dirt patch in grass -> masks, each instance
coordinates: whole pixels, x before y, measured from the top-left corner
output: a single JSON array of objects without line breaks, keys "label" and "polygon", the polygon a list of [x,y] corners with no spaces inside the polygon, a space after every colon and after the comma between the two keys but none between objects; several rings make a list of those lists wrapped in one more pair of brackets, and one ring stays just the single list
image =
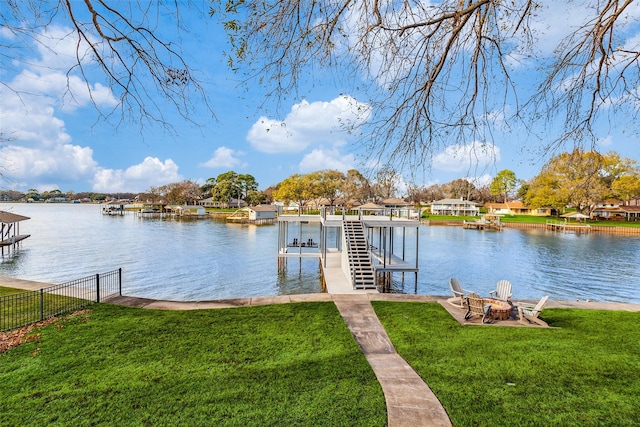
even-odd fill
[{"label": "dirt patch in grass", "polygon": [[[63,317],[54,317],[17,329],[0,333],[0,354],[20,345],[30,341],[36,340],[40,337],[40,333],[32,333],[47,325],[58,323],[58,327],[62,327],[62,322],[71,318],[90,314],[93,310],[79,310]],[[86,316],[84,320],[86,322]]]}]

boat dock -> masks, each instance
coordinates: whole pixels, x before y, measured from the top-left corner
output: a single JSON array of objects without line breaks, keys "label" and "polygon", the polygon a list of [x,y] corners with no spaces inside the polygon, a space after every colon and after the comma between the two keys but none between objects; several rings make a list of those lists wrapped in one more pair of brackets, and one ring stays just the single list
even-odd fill
[{"label": "boat dock", "polygon": [[463,229],[489,230],[493,230],[502,231],[502,224],[500,223],[496,224],[491,222],[481,220],[473,221],[468,221],[464,220],[463,223]]},{"label": "boat dock", "polygon": [[571,232],[579,234],[580,233],[587,233],[591,232],[591,226],[587,224],[573,224],[565,222],[548,221],[546,224],[546,228],[550,230],[555,231],[566,233]]},{"label": "boat dock", "polygon": [[500,215],[492,214],[484,214],[481,219],[473,221],[463,221],[463,229],[489,230],[502,231],[503,225],[500,219]]},{"label": "boat dock", "polygon": [[6,211],[0,211],[0,245],[2,256],[5,254],[5,248],[7,248],[10,254],[12,250],[15,251],[21,241],[26,239],[31,236],[28,234],[20,234],[20,222],[31,218]]},{"label": "boat dock", "polygon": [[[402,273],[402,283],[406,273],[414,273],[417,288],[419,220],[407,215],[403,217],[391,208],[372,215],[365,215],[361,212],[342,212],[342,215],[330,214],[323,210],[320,215],[279,215],[278,220],[278,271],[285,272],[289,258],[298,258],[301,264],[303,258],[318,258],[320,264],[322,288],[332,294],[374,293],[390,289],[393,273]],[[415,227],[415,254],[410,261],[405,260],[405,239],[406,229]],[[400,245],[393,241],[398,239],[399,231],[402,232]],[[394,253],[394,244],[397,252],[402,251],[401,255]],[[313,230],[317,224],[317,231]]]}]

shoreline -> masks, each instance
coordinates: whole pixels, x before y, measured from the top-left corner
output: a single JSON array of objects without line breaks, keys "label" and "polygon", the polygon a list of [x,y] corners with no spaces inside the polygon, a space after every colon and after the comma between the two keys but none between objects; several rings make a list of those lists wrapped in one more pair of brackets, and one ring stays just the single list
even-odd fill
[{"label": "shoreline", "polygon": [[[640,227],[612,226],[604,226],[589,224],[589,232],[605,233],[610,234],[621,234],[640,235]],[[537,223],[504,222],[503,222],[500,223],[506,228],[527,229],[548,229],[547,224]],[[464,220],[453,220],[421,219],[421,225],[432,226],[462,226]],[[569,225],[575,225],[573,222]]]},{"label": "shoreline", "polygon": [[[139,297],[127,295],[112,297],[106,302],[142,308],[157,309],[184,310],[215,308],[229,308],[256,305],[263,305],[304,302],[331,301],[341,296],[324,292],[320,293],[315,293],[236,298],[186,301],[167,300]],[[602,310],[614,310],[640,312],[640,303],[601,301],[589,301],[548,300],[547,308],[572,308]],[[446,302],[451,296],[417,294],[382,293],[363,293],[362,295],[372,301],[377,300],[415,302],[421,302],[430,301],[439,302],[450,311]],[[55,285],[48,283],[0,276],[0,287],[19,289],[26,291],[35,291]],[[534,303],[538,301],[520,298],[520,302]]]}]

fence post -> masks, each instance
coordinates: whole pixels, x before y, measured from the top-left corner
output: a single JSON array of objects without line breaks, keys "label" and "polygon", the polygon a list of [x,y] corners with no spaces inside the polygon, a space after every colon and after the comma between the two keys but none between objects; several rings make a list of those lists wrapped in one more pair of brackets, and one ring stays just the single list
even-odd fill
[{"label": "fence post", "polygon": [[118,273],[119,292],[119,296],[122,296],[122,268],[119,268]]},{"label": "fence post", "polygon": [[96,302],[99,303],[100,301],[100,275],[98,274],[96,274]]},{"label": "fence post", "polygon": [[44,305],[43,298],[44,290],[42,287],[40,290],[40,321],[43,321],[44,319]]}]

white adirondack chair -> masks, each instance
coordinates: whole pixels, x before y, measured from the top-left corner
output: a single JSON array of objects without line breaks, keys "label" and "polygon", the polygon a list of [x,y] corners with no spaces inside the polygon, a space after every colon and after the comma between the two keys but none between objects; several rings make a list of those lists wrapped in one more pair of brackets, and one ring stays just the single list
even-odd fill
[{"label": "white adirondack chair", "polygon": [[497,282],[495,290],[489,292],[490,298],[492,298],[503,301],[510,301],[512,294],[512,284],[507,280],[501,280]]},{"label": "white adirondack chair", "polygon": [[463,289],[458,279],[454,278],[450,278],[449,284],[451,291],[454,297],[447,300],[452,305],[459,308],[465,308],[467,294],[471,292],[467,290]]},{"label": "white adirondack chair", "polygon": [[540,300],[535,306],[528,305],[525,303],[517,303],[518,309],[519,318],[519,322],[523,323],[527,323],[526,321],[532,322],[537,324],[541,326],[548,326],[548,324],[538,317],[540,313],[541,313],[545,306],[549,297],[544,295]]}]

